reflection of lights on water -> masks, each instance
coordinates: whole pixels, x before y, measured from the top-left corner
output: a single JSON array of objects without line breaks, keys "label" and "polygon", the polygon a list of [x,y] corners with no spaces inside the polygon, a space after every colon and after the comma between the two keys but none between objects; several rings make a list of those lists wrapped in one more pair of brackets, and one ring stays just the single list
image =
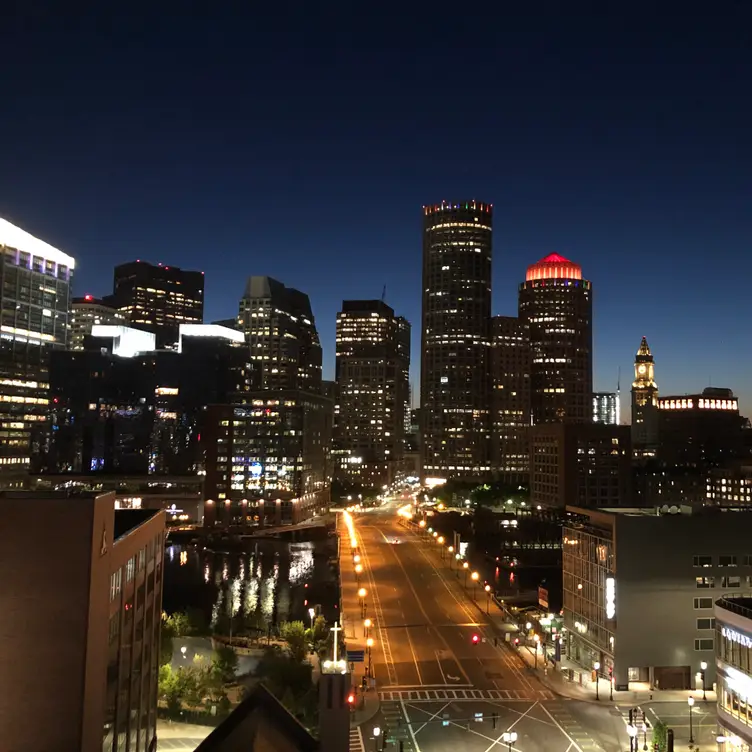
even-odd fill
[{"label": "reflection of lights on water", "polygon": [[225,561],[222,571],[222,579],[227,582],[229,575],[229,566],[226,560]]},{"label": "reflection of lights on water", "polygon": [[183,566],[187,564],[188,554],[187,556],[187,551],[183,550],[180,554],[180,566]]},{"label": "reflection of lights on water", "polygon": [[245,560],[240,558],[238,574],[238,578],[241,582],[245,580]]},{"label": "reflection of lights on water", "polygon": [[268,619],[272,618],[274,610],[275,602],[276,587],[279,575],[279,566],[276,562],[270,575],[263,580],[261,592],[261,611],[264,617]]},{"label": "reflection of lights on water", "polygon": [[252,578],[247,583],[245,590],[245,595],[244,614],[249,615],[254,614],[258,607],[259,597],[259,582],[257,578]]},{"label": "reflection of lights on water", "polygon": [[173,546],[168,547],[170,562],[173,562],[175,557],[175,547]]},{"label": "reflection of lights on water", "polygon": [[230,600],[230,615],[233,616],[240,611],[241,598],[240,600],[241,586],[241,579],[238,577],[233,580],[231,587],[231,592],[232,596]]},{"label": "reflection of lights on water", "polygon": [[291,556],[289,572],[289,584],[294,585],[311,576],[313,572],[314,564],[313,544],[302,544],[291,549]]},{"label": "reflection of lights on water", "polygon": [[204,579],[205,583],[209,583],[210,579],[211,571],[210,565],[207,563],[204,568]]}]

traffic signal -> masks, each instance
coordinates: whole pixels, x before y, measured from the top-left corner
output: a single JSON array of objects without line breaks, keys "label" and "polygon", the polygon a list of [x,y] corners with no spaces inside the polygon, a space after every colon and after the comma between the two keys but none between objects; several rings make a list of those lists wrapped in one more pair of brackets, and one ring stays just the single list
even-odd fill
[{"label": "traffic signal", "polygon": [[354,693],[350,693],[347,698],[347,700],[348,704],[353,705],[355,702],[355,697]]},{"label": "traffic signal", "polygon": [[492,728],[495,729],[496,727],[498,717],[497,713],[493,712],[491,716],[492,724]]},{"label": "traffic signal", "polygon": [[472,641],[473,645],[477,645],[479,642],[480,638],[478,634],[477,633],[472,635]]},{"label": "traffic signal", "polygon": [[519,646],[520,642],[520,640],[518,637],[514,639],[514,642],[515,646]]}]

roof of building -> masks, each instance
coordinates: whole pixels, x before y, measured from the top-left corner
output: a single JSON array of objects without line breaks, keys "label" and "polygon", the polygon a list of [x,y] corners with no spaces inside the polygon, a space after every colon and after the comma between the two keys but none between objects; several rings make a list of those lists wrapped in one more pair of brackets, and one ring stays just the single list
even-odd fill
[{"label": "roof of building", "polygon": [[639,347],[637,353],[638,356],[650,356],[651,352],[646,338],[647,337],[643,336]]},{"label": "roof of building", "polygon": [[155,516],[160,514],[161,510],[141,509],[120,509],[115,510],[113,539],[116,541],[126,535]]},{"label": "roof of building", "polygon": [[724,595],[715,603],[720,607],[738,614],[748,619],[752,619],[752,597],[746,596],[742,596]]},{"label": "roof of building", "polygon": [[546,279],[571,279],[578,280],[582,279],[582,270],[580,265],[556,253],[551,253],[528,267],[526,277],[527,281]]},{"label": "roof of building", "polygon": [[0,217],[0,246],[5,246],[43,258],[54,263],[66,265],[71,269],[75,268],[75,262],[74,258],[57,249],[4,219]]},{"label": "roof of building", "polygon": [[256,748],[256,736],[258,728],[249,723],[248,730],[248,738],[230,740],[240,727],[257,712],[287,738],[292,746],[302,752],[318,752],[319,743],[263,684],[258,684],[249,694],[218,727],[213,730],[196,748],[196,752],[222,752],[227,743],[227,749],[237,749],[239,740],[243,742],[243,748],[250,752]]}]

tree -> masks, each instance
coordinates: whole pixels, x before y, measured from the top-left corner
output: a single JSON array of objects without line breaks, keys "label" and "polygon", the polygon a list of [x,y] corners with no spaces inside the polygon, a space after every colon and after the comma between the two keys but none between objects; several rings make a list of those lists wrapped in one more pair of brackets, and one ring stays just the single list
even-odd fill
[{"label": "tree", "polygon": [[319,655],[322,650],[326,648],[329,636],[329,630],[325,618],[319,614],[315,619],[311,628],[307,632],[308,640],[312,650]]},{"label": "tree", "polygon": [[182,693],[179,679],[176,671],[173,670],[170,664],[166,664],[161,667],[159,671],[158,688],[159,696],[165,701],[167,709],[170,713],[175,714],[179,713],[182,707]]},{"label": "tree", "polygon": [[281,699],[288,688],[295,698],[303,697],[313,687],[312,676],[312,668],[310,664],[295,661],[292,656],[283,652],[277,648],[273,647],[265,651],[256,668],[256,675],[278,699]]},{"label": "tree", "polygon": [[293,660],[298,663],[302,663],[305,659],[307,654],[307,646],[306,631],[302,621],[294,621],[292,622],[286,622],[281,625],[280,632],[281,636],[288,643],[288,649]]},{"label": "tree", "polygon": [[173,655],[173,634],[171,628],[166,625],[164,621],[162,622],[160,636],[160,666],[170,665]]},{"label": "tree", "polygon": [[187,614],[182,612],[175,612],[167,617],[165,621],[171,631],[173,637],[179,637],[191,635],[191,625]]},{"label": "tree", "polygon": [[232,682],[235,678],[238,665],[238,658],[236,653],[231,647],[225,646],[220,646],[215,650],[212,658],[211,671],[222,684],[226,684]]},{"label": "tree", "polygon": [[668,745],[668,730],[666,725],[663,721],[658,720],[653,724],[652,737],[653,745],[657,745],[658,752],[666,752]]}]

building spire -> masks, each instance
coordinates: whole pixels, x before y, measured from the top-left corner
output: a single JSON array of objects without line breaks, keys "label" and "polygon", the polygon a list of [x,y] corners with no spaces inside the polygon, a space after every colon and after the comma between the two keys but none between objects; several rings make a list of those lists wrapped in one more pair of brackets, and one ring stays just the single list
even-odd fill
[{"label": "building spire", "polygon": [[645,336],[643,336],[639,347],[637,353],[638,356],[650,356],[651,352]]}]

